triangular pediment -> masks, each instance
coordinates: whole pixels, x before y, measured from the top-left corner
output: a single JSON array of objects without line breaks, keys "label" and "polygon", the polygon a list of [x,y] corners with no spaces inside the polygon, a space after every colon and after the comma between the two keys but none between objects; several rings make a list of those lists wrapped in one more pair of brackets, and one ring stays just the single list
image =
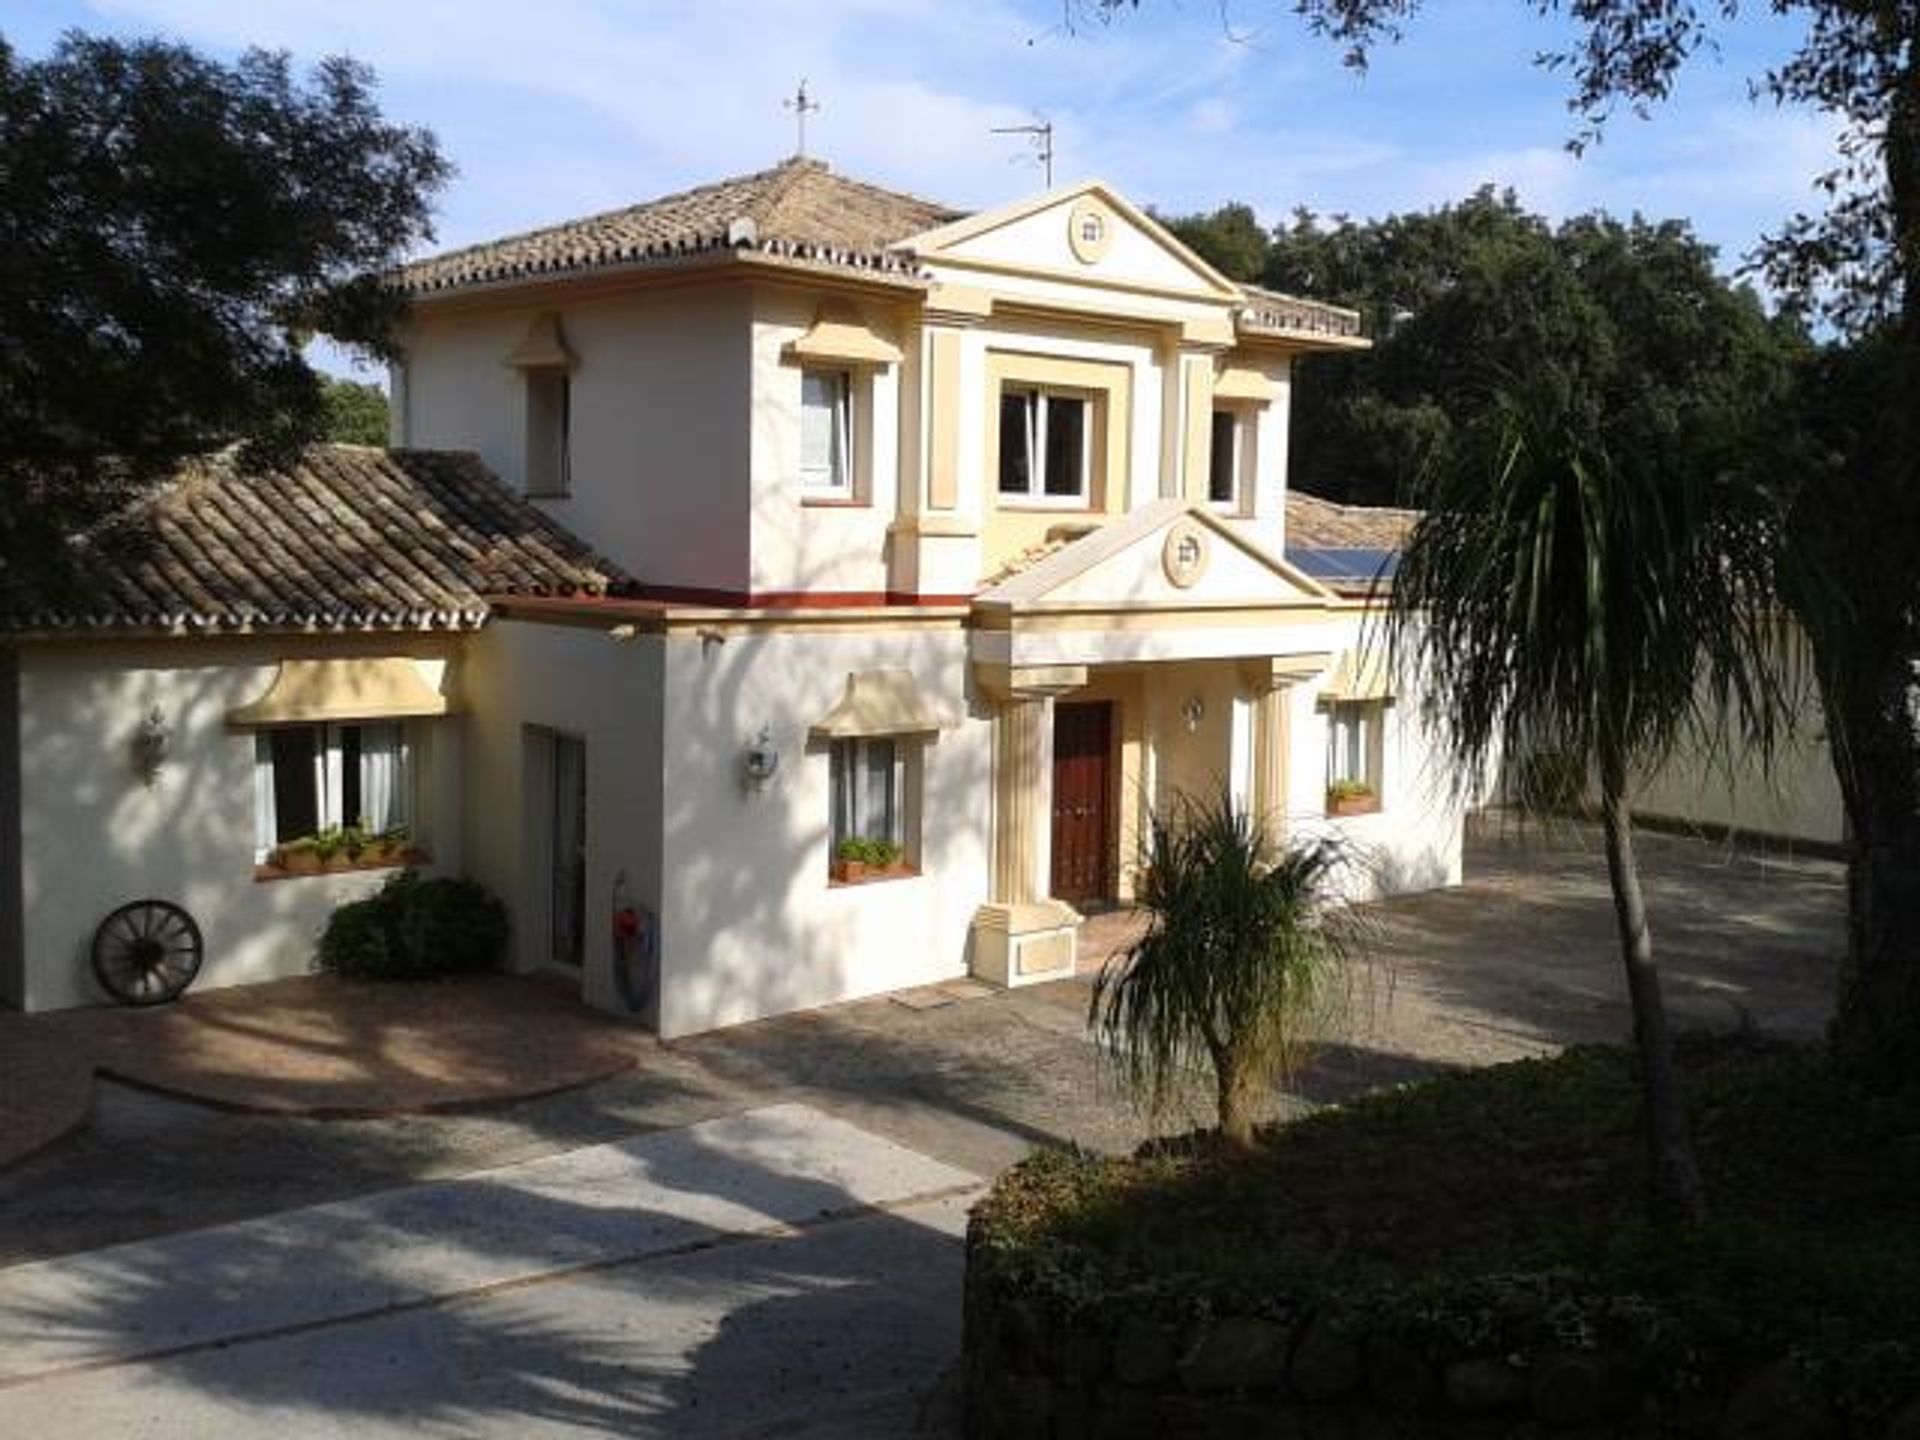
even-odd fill
[{"label": "triangular pediment", "polygon": [[1128,287],[1218,302],[1237,303],[1243,298],[1240,289],[1112,187],[1099,180],[1088,180],[962,219],[903,241],[896,248],[912,253],[926,264],[1015,272],[1094,285]]},{"label": "triangular pediment", "polygon": [[1318,605],[1335,600],[1332,592],[1204,507],[1169,499],[1150,503],[1112,521],[978,595],[976,603],[1018,611],[1064,609],[1104,611]]}]

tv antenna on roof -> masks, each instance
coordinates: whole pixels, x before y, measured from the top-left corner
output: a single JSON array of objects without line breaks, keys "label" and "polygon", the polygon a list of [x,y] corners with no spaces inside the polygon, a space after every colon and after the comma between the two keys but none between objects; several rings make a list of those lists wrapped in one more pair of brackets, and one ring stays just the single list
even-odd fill
[{"label": "tv antenna on roof", "polygon": [[809,96],[807,79],[802,78],[794,96],[783,101],[781,106],[795,115],[798,129],[796,154],[802,157],[806,156],[806,130],[808,114],[820,112],[821,105]]},{"label": "tv antenna on roof", "polygon": [[1053,187],[1054,129],[1052,122],[1042,117],[1036,117],[1035,122],[1031,124],[992,128],[990,133],[1003,134],[1017,134],[1029,136],[1037,161],[1043,166],[1048,190]]}]

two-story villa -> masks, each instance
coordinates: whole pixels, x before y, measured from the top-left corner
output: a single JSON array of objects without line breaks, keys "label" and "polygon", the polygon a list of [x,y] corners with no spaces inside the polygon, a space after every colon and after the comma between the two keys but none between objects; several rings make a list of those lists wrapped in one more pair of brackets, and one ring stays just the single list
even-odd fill
[{"label": "two-story villa", "polygon": [[[1230,283],[1109,187],[1082,183],[975,216],[845,179],[795,159],[773,170],[415,263],[399,276],[413,302],[392,389],[395,453],[329,450],[277,482],[319,502],[273,509],[290,557],[262,577],[242,533],[197,542],[211,480],[157,499],[180,602],[108,624],[80,609],[12,620],[6,774],[11,998],[29,1006],[87,999],[82,953],[96,918],[133,893],[168,892],[197,913],[212,984],[298,969],[328,908],[378,872],[285,873],[278,848],[308,828],[404,818],[415,848],[488,884],[510,903],[520,968],[576,971],[594,1004],[642,1014],[668,1036],[971,973],[1009,986],[1070,973],[1082,914],[1132,894],[1148,815],[1180,794],[1221,787],[1282,827],[1339,826],[1373,857],[1369,884],[1406,890],[1458,881],[1461,821],[1409,704],[1363,641],[1368,553],[1391,548],[1405,517],[1347,510],[1286,492],[1288,401],[1294,364],[1314,353],[1365,345],[1351,312]],[[443,610],[375,601],[408,582],[416,528],[445,559]],[[102,757],[128,746],[162,752],[138,777]],[[106,858],[83,874],[42,858],[62,845]],[[192,557],[225,544],[231,565],[198,569]],[[304,613],[275,586],[322,592]]]}]

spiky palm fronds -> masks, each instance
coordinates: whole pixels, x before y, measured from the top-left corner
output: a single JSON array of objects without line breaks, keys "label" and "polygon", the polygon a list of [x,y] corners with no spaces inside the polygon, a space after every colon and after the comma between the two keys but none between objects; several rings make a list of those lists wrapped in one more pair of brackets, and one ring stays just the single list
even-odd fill
[{"label": "spiky palm fronds", "polygon": [[1260,824],[1223,795],[1204,801],[1183,797],[1151,822],[1150,861],[1136,899],[1150,920],[1144,938],[1109,962],[1096,983],[1088,1017],[1129,1091],[1153,1115],[1165,1114],[1188,1072],[1209,1064],[1215,1077],[1221,1131],[1235,1144],[1250,1144],[1255,1107],[1262,1089],[1298,1069],[1315,1037],[1345,1009],[1353,963],[1364,953],[1364,921],[1337,902],[1336,877],[1353,859],[1336,839],[1305,840],[1283,847],[1273,844]]}]

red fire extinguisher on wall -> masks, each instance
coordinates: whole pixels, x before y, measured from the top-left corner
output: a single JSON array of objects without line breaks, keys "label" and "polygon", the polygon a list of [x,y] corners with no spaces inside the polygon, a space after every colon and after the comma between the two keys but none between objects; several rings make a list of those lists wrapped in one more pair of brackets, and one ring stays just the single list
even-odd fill
[{"label": "red fire extinguisher on wall", "polygon": [[658,929],[656,917],[645,907],[634,904],[627,896],[625,875],[623,871],[616,877],[613,889],[612,920],[613,967],[617,988],[629,1013],[645,1018],[650,1024],[657,1024],[658,972]]}]

